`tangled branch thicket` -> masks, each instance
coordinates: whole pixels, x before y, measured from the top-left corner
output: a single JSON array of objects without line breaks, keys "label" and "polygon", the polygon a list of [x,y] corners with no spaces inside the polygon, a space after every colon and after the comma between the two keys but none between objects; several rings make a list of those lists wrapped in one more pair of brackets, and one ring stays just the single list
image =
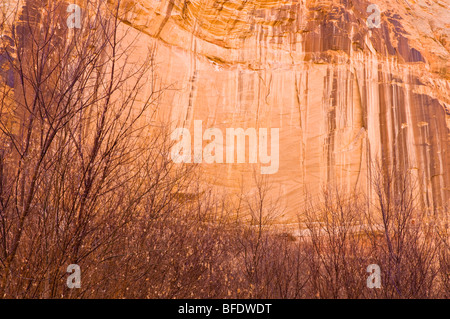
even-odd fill
[{"label": "tangled branch thicket", "polygon": [[[132,53],[137,41],[120,22],[121,5],[107,6],[101,2],[86,2],[92,15],[84,16],[82,29],[65,29],[65,7],[60,1],[28,1],[24,9],[2,12],[0,59],[1,68],[0,95],[0,296],[4,298],[422,298],[449,298],[449,252],[447,210],[431,214],[418,205],[412,176],[395,168],[374,167],[373,196],[344,192],[328,186],[319,199],[308,198],[304,211],[299,213],[299,228],[295,236],[272,221],[280,213],[278,204],[269,195],[269,186],[264,179],[255,178],[255,191],[250,195],[233,198],[206,191],[198,177],[198,167],[175,164],[169,159],[170,149],[169,126],[157,121],[158,102],[165,89],[158,83],[151,47],[146,61],[132,61]],[[382,269],[382,289],[368,289],[366,266],[377,263]],[[81,289],[68,289],[66,285],[68,264],[78,264],[82,270]]]}]

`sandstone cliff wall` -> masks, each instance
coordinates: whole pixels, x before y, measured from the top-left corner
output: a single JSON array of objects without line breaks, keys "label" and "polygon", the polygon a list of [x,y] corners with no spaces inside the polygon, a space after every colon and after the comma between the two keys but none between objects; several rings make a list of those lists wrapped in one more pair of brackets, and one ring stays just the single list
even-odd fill
[{"label": "sandstone cliff wall", "polygon": [[[280,167],[278,173],[269,178],[281,188],[291,213],[302,203],[304,189],[317,193],[325,183],[335,181],[343,187],[369,189],[368,170],[371,161],[376,159],[414,171],[420,180],[421,200],[429,207],[437,209],[448,202],[450,191],[450,94],[450,61],[450,1],[274,1],[252,0],[219,1],[215,0],[193,1],[164,0],[160,1],[128,1],[130,12],[127,23],[147,35],[156,45],[163,82],[175,84],[176,90],[166,95],[163,105],[177,124],[193,128],[193,120],[202,120],[206,127],[280,127]],[[251,176],[252,166],[239,164],[205,165],[206,170],[224,185],[234,187]],[[382,10],[380,28],[369,28],[367,8],[373,2]]]},{"label": "sandstone cliff wall", "polygon": [[[280,128],[280,166],[278,172],[268,177],[279,189],[292,217],[304,201],[303,192],[307,190],[315,194],[327,183],[335,182],[347,189],[363,189],[370,193],[369,168],[374,160],[413,171],[420,181],[421,202],[432,210],[438,210],[449,202],[450,186],[450,1],[376,0],[293,0],[289,1],[263,0],[130,0],[122,2],[124,11],[128,12],[123,23],[142,35],[140,52],[144,55],[148,46],[155,47],[158,81],[171,87],[162,97],[160,112],[171,120],[173,128],[183,126],[193,130],[195,120],[203,120],[203,128]],[[203,164],[205,175],[214,184],[235,189],[252,178],[253,164]],[[369,28],[367,6],[376,3],[382,12],[380,28]]]}]

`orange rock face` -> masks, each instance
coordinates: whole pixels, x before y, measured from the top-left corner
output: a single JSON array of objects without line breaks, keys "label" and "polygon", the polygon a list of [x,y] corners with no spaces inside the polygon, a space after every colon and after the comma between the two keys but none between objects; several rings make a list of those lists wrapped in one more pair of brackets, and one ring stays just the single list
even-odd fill
[{"label": "orange rock face", "polygon": [[[178,126],[183,125],[193,130],[193,122],[201,119],[205,127],[280,128],[280,162],[278,172],[269,178],[280,187],[290,212],[294,213],[301,204],[305,188],[315,194],[324,184],[335,182],[347,189],[371,189],[367,174],[371,162],[376,160],[413,170],[420,180],[421,200],[428,208],[437,209],[448,203],[450,191],[450,98],[449,93],[450,1],[261,1],[190,1],[133,1],[138,5],[130,16],[130,24],[155,40],[162,79],[167,83],[173,83],[178,90],[166,95],[164,105]],[[252,166],[243,164],[204,164],[209,175],[216,177],[220,185],[235,186],[251,177]],[[375,3],[381,12],[379,28],[369,28],[368,20],[373,12],[366,9]]]},{"label": "orange rock face", "polygon": [[[420,201],[434,211],[449,204],[450,186],[450,17],[450,1],[378,0],[293,0],[289,1],[265,0],[131,0],[123,2],[123,10],[129,11],[124,23],[143,35],[142,46],[155,46],[158,80],[171,87],[161,99],[161,112],[171,118],[173,129],[186,126],[194,136],[194,121],[202,121],[203,129],[218,128],[224,132],[228,128],[259,129],[279,128],[279,170],[268,178],[279,188],[290,215],[294,216],[302,204],[304,191],[318,193],[323,185],[333,182],[348,190],[359,189],[370,191],[369,170],[371,163],[377,160],[413,171],[420,181]],[[218,185],[234,188],[251,179],[255,164],[204,164],[205,175]],[[378,28],[371,25],[373,10],[367,9],[375,3],[381,12]]]}]

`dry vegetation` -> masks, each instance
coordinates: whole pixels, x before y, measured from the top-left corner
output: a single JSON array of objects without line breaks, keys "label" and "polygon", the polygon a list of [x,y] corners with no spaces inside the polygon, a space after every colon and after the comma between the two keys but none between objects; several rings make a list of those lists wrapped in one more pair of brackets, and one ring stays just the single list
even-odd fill
[{"label": "dry vegetation", "polygon": [[[92,16],[83,17],[83,28],[74,30],[65,29],[65,5],[52,1],[39,12],[31,9],[47,1],[32,1],[13,27],[4,21],[1,31],[4,35],[0,49],[3,67],[14,73],[14,91],[2,77],[0,100],[0,297],[7,298],[442,298],[449,298],[449,253],[447,209],[431,213],[418,206],[412,176],[396,168],[374,167],[374,193],[370,198],[359,194],[349,194],[330,187],[324,189],[321,199],[310,198],[299,216],[301,228],[296,238],[272,224],[279,211],[279,205],[268,196],[269,185],[262,179],[255,177],[256,193],[235,199],[203,190],[198,180],[196,166],[174,165],[169,158],[170,144],[168,128],[156,121],[158,98],[164,91],[155,76],[151,49],[145,62],[127,64],[134,42],[118,22],[119,8],[91,5]],[[382,289],[369,289],[366,285],[368,264],[379,264],[382,271]],[[81,289],[68,289],[66,285],[68,264],[79,264],[82,271]]]}]

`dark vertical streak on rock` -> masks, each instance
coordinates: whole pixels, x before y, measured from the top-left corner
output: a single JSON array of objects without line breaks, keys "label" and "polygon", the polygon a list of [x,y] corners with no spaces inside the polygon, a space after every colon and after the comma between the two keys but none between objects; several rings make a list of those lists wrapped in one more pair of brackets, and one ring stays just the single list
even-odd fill
[{"label": "dark vertical streak on rock", "polygon": [[155,36],[157,38],[159,37],[162,31],[170,18],[174,5],[174,1],[176,0],[169,0],[168,6],[166,11],[166,15],[163,20],[160,26],[158,31]]}]

